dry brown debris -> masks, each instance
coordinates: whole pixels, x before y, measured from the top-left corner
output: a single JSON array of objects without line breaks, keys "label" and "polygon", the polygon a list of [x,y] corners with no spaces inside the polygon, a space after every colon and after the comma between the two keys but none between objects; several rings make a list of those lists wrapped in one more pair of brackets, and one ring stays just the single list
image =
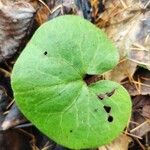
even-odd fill
[{"label": "dry brown debris", "polygon": [[[15,150],[19,149],[24,150],[45,150],[59,148],[63,149],[63,147],[58,147],[50,140],[43,136],[39,131],[35,130],[32,124],[25,123],[26,120],[22,117],[16,106],[12,106],[13,102],[13,98],[10,83],[10,78],[12,67],[15,61],[12,56],[20,53],[23,49],[29,39],[27,38],[29,34],[33,35],[32,27],[34,30],[43,23],[60,15],[69,14],[76,14],[90,21],[106,32],[108,36],[112,39],[118,48],[120,53],[120,61],[116,67],[108,73],[104,74],[104,78],[116,81],[122,84],[129,92],[131,96],[133,104],[133,111],[132,118],[127,129],[124,134],[110,144],[98,149],[101,150],[128,150],[126,149],[135,150],[143,150],[150,149],[150,73],[150,1],[148,0],[92,0],[13,0],[0,0],[0,108],[1,112],[0,121],[0,125],[2,124],[3,129],[13,128],[17,128],[0,134],[0,143],[4,149],[10,150]],[[13,144],[11,137],[15,139]],[[19,128],[25,128],[20,130]],[[11,147],[9,144],[10,141]]]}]

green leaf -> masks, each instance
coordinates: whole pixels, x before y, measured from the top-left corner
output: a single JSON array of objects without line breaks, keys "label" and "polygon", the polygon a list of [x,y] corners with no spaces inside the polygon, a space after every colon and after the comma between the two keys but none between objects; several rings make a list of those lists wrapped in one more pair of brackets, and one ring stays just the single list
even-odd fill
[{"label": "green leaf", "polygon": [[66,147],[74,149],[88,148],[97,147],[110,142],[120,134],[126,126],[131,114],[131,103],[130,98],[126,90],[120,85],[111,81],[102,80],[92,84],[87,84],[85,79],[86,75],[99,75],[113,68],[118,63],[118,52],[114,46],[103,32],[87,21],[77,16],[67,15],[69,16],[64,16],[58,17],[44,24],[36,31],[31,40],[23,51],[15,64],[12,74],[12,86],[17,104],[23,113],[35,126],[49,137],[58,143]]}]

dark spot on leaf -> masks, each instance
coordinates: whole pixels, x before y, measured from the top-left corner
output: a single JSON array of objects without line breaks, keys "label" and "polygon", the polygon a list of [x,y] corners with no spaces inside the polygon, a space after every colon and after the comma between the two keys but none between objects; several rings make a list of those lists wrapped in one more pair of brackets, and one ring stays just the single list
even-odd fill
[{"label": "dark spot on leaf", "polygon": [[104,100],[105,98],[110,97],[114,94],[115,90],[115,88],[113,91],[105,93],[106,94],[99,94],[98,97],[100,100]]},{"label": "dark spot on leaf", "polygon": [[98,110],[98,108],[96,108],[95,107],[94,112],[97,112]]},{"label": "dark spot on leaf", "polygon": [[108,122],[113,122],[113,117],[109,115],[108,118]]},{"label": "dark spot on leaf", "polygon": [[115,89],[110,92],[105,94],[109,97],[110,97],[114,94],[115,90]]},{"label": "dark spot on leaf", "polygon": [[74,132],[72,131],[74,130],[70,130],[70,133]]},{"label": "dark spot on leaf", "polygon": [[107,113],[110,113],[111,109],[111,107],[109,106],[105,106],[103,107]]},{"label": "dark spot on leaf", "polygon": [[57,94],[60,96],[62,93]]},{"label": "dark spot on leaf", "polygon": [[99,94],[98,97],[101,101],[102,100],[107,97],[106,96],[105,94]]},{"label": "dark spot on leaf", "polygon": [[46,52],[45,50],[44,55],[47,55],[47,51]]}]

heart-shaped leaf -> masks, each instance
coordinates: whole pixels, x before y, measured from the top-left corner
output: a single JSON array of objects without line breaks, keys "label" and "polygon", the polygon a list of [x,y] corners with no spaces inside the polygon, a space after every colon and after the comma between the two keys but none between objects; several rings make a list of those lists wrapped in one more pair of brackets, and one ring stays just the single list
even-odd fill
[{"label": "heart-shaped leaf", "polygon": [[60,144],[73,149],[77,149],[95,147],[108,143],[117,137],[124,129],[130,117],[131,107],[130,97],[124,88],[120,85],[111,81],[102,80],[94,83],[86,82],[94,75],[101,74],[111,69],[118,63],[118,53],[116,49],[103,32],[87,21],[76,16],[61,16],[42,25],[35,33],[31,40],[26,47],[15,64],[12,75],[12,85],[16,102],[23,113],[35,126],[53,140]]}]

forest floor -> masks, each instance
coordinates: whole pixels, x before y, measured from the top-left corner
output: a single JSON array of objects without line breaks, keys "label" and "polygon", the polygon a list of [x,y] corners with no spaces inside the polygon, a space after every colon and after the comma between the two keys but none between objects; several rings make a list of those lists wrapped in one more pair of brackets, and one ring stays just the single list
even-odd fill
[{"label": "forest floor", "polygon": [[105,79],[113,80],[123,85],[128,91],[132,99],[133,106],[132,109],[132,116],[127,131],[110,144],[102,147],[96,148],[100,150],[150,150],[150,1],[148,0],[74,0],[16,0],[0,0],[0,150],[61,150],[65,149],[49,139],[38,131],[21,113],[17,107],[14,100],[10,82],[11,72],[16,60],[38,27],[45,22],[60,15],[71,14],[79,15],[88,20],[104,31],[108,36],[116,45],[120,53],[120,62],[113,70],[105,74]]}]

